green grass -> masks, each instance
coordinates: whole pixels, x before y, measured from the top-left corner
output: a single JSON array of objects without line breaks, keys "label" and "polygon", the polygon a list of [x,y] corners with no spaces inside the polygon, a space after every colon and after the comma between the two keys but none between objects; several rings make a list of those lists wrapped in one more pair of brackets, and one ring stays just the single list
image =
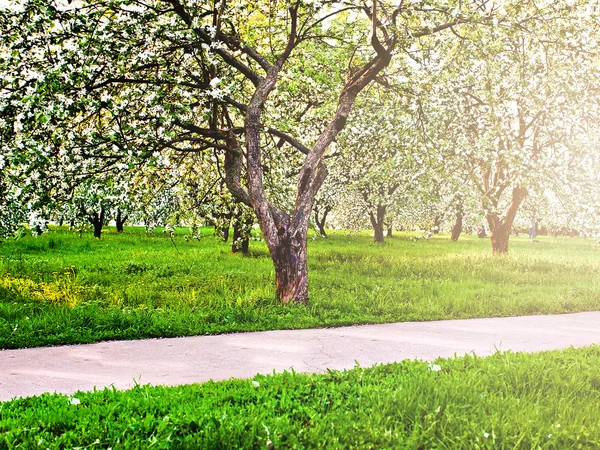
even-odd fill
[{"label": "green grass", "polygon": [[315,448],[506,449],[521,448],[557,449],[600,448],[600,374],[600,346],[532,354],[497,354],[489,358],[467,357],[437,360],[436,365],[412,361],[317,375],[287,373],[256,377],[252,380],[240,380],[175,387],[140,386],[124,392],[109,389],[66,396],[51,394],[0,403],[0,449],[25,448],[127,448],[136,449]]},{"label": "green grass", "polygon": [[0,243],[0,349],[91,342],[99,340],[178,336],[238,331],[334,326],[361,323],[558,313],[600,309],[600,247],[592,241],[574,238],[540,238],[540,242],[531,242],[525,237],[511,238],[511,253],[503,257],[492,257],[489,241],[466,236],[454,244],[445,236],[413,242],[405,234],[376,246],[368,235],[352,236],[342,233],[309,241],[310,302],[308,306],[280,305],[274,298],[274,270],[264,243],[253,242],[250,256],[232,255],[228,245],[216,240],[206,228],[203,240],[185,242],[182,229],[175,239],[175,248],[170,238],[160,233],[148,237],[142,230],[130,228],[122,236],[109,229],[101,240],[64,231]]}]

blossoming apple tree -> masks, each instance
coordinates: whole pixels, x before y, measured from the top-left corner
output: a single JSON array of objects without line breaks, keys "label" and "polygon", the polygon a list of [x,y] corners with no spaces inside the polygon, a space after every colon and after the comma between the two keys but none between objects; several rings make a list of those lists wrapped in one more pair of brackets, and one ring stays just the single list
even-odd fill
[{"label": "blossoming apple tree", "polygon": [[[300,1],[270,2],[154,0],[75,1],[65,4],[60,1],[18,1],[18,12],[2,11],[1,31],[3,36],[0,114],[12,134],[2,149],[11,164],[43,170],[42,178],[56,189],[68,189],[66,178],[48,171],[60,158],[62,170],[81,177],[124,164],[129,166],[171,152],[198,152],[215,148],[225,153],[228,188],[237,199],[253,208],[275,266],[277,295],[283,302],[308,300],[306,237],[313,201],[327,173],[322,157],[343,127],[357,97],[389,63],[395,51],[406,48],[419,39],[467,21],[491,15],[482,4],[403,2],[395,6],[382,2]],[[285,69],[287,76],[312,79],[302,72],[303,61],[318,58],[309,48],[330,48],[332,41],[343,67],[327,67],[340,83],[325,95],[333,106],[314,137],[293,136],[280,129],[288,120],[275,105],[283,101],[279,89]],[[269,200],[263,161],[263,148],[274,143],[276,148],[303,153],[297,176],[293,209],[285,211]],[[325,23],[341,12],[353,13],[354,23],[346,27],[325,29]],[[307,108],[312,108],[311,99],[303,99]],[[37,186],[29,191],[34,197]]]},{"label": "blossoming apple tree", "polygon": [[429,131],[454,166],[462,166],[470,175],[470,179],[476,188],[491,232],[492,251],[496,254],[508,253],[509,237],[516,215],[529,192],[541,193],[553,185],[558,188],[582,168],[581,163],[588,160],[587,154],[597,151],[584,142],[591,143],[590,124],[598,121],[598,102],[593,90],[598,78],[596,47],[597,43],[595,17],[584,3],[573,2],[568,5],[563,3],[548,4],[542,16],[539,9],[524,8],[525,19],[505,27],[473,28],[468,25],[458,31],[459,41],[446,43],[451,47],[443,51],[441,60],[448,68],[445,76],[432,85],[433,95],[428,96],[430,106],[427,112],[430,122]]}]

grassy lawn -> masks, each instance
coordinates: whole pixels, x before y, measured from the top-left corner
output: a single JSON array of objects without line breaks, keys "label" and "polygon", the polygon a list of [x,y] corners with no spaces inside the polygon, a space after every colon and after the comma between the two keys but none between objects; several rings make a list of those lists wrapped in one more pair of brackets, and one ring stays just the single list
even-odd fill
[{"label": "grassy lawn", "polygon": [[438,360],[435,365],[412,361],[317,375],[285,373],[255,378],[172,388],[141,386],[126,392],[110,390],[75,394],[69,397],[55,394],[0,403],[0,448],[179,448],[379,448],[444,449],[513,448],[567,449],[600,447],[600,375],[600,346],[532,354],[497,354],[489,358],[465,357]]},{"label": "grassy lawn", "polygon": [[400,235],[383,245],[374,245],[370,236],[350,236],[341,233],[309,242],[310,287],[311,303],[307,306],[283,306],[274,301],[274,275],[271,261],[263,243],[252,242],[250,256],[232,255],[228,245],[217,241],[206,228],[202,241],[186,241],[182,233],[175,237],[175,244],[161,233],[148,237],[142,230],[130,228],[120,236],[109,229],[101,240],[64,231],[0,243],[0,349],[88,342],[101,340],[175,336],[256,330],[334,326],[361,323],[558,313],[600,309],[600,247],[592,241],[575,238],[540,238],[540,242],[531,242],[525,237],[511,238],[511,253],[504,257],[492,257],[489,241],[465,235],[456,244],[443,235],[430,240],[410,241],[408,235]]}]

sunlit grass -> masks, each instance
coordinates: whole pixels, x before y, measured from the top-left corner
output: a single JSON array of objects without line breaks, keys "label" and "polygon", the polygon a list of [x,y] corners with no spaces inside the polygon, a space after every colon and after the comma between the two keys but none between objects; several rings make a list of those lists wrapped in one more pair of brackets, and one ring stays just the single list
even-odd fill
[{"label": "sunlit grass", "polygon": [[10,348],[115,339],[205,334],[236,331],[333,326],[360,323],[557,313],[600,309],[600,247],[594,241],[575,238],[542,238],[532,243],[525,237],[512,237],[509,256],[492,257],[489,241],[466,235],[453,243],[444,234],[429,240],[410,241],[406,234],[387,241],[385,245],[376,245],[368,235],[351,236],[346,233],[332,233],[328,239],[313,239],[309,243],[310,287],[311,300],[308,306],[281,306],[274,298],[274,271],[264,243],[252,242],[250,256],[232,255],[229,246],[214,238],[210,229],[203,229],[205,236],[201,241],[184,239],[184,229],[173,240],[161,233],[147,237],[141,229],[128,229],[125,234],[105,233],[101,240],[62,231],[0,244],[0,348]]}]

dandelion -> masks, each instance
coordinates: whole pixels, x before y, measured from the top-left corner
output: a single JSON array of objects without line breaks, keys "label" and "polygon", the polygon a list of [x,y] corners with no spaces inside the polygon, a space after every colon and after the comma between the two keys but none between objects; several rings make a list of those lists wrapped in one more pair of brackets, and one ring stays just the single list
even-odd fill
[{"label": "dandelion", "polygon": [[489,438],[489,433],[485,432],[484,431],[483,435],[485,438]]},{"label": "dandelion", "polygon": [[70,400],[70,404],[73,405],[77,405],[81,404],[81,401],[77,398],[71,398]]},{"label": "dandelion", "polygon": [[258,381],[254,380],[252,381],[252,385],[256,388],[260,387],[260,383]]}]

